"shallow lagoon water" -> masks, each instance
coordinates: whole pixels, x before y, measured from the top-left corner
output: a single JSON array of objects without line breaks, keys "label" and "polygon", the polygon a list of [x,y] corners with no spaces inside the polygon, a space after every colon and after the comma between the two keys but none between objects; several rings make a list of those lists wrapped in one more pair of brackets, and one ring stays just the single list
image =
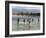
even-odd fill
[{"label": "shallow lagoon water", "polygon": [[[12,18],[12,30],[15,31],[20,31],[33,30],[40,30],[40,16],[17,16],[13,15]],[[19,17],[19,23],[17,20]],[[25,22],[23,21],[25,18]],[[26,20],[29,19],[29,21]],[[33,18],[33,22],[32,20]],[[30,24],[29,22],[30,20]]]}]

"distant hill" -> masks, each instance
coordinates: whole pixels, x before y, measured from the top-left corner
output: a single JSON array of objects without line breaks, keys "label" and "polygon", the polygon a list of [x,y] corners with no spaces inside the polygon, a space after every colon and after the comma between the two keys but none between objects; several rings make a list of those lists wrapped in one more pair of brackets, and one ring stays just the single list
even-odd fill
[{"label": "distant hill", "polygon": [[12,10],[13,15],[16,15],[14,14],[19,15],[32,15],[37,16],[35,15],[40,16],[40,9],[37,9],[35,6],[35,9],[30,8],[29,10],[27,7],[13,7]]},{"label": "distant hill", "polygon": [[14,15],[25,15],[32,16],[30,15],[36,16],[40,16],[40,13],[25,13],[21,12],[23,13],[11,13]]}]

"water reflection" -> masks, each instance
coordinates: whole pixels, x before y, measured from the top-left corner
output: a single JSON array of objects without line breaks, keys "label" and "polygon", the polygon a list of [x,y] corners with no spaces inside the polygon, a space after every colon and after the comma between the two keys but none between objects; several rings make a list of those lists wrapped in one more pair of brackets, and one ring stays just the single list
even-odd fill
[{"label": "water reflection", "polygon": [[39,30],[40,28],[40,16],[36,16],[24,17],[14,17],[13,15],[12,22],[12,28],[13,26],[12,30],[15,31],[26,30]]}]

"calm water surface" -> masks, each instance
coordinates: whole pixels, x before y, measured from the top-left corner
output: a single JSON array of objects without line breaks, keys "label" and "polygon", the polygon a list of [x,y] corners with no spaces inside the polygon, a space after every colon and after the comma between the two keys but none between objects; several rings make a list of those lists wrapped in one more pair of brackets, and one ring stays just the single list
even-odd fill
[{"label": "calm water surface", "polygon": [[[19,31],[32,30],[39,30],[40,28],[40,16],[17,16],[13,15],[12,18],[12,30],[15,31]],[[19,18],[19,23],[18,21]]]}]

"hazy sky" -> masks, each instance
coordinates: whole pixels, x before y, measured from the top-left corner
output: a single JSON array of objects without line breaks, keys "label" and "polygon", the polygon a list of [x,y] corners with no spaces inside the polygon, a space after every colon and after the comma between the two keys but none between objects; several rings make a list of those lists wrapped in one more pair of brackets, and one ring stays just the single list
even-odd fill
[{"label": "hazy sky", "polygon": [[21,12],[25,12],[32,13],[30,12],[35,13],[40,13],[40,7],[23,7],[17,6],[13,6],[12,9],[13,12],[19,12],[17,13]]}]

